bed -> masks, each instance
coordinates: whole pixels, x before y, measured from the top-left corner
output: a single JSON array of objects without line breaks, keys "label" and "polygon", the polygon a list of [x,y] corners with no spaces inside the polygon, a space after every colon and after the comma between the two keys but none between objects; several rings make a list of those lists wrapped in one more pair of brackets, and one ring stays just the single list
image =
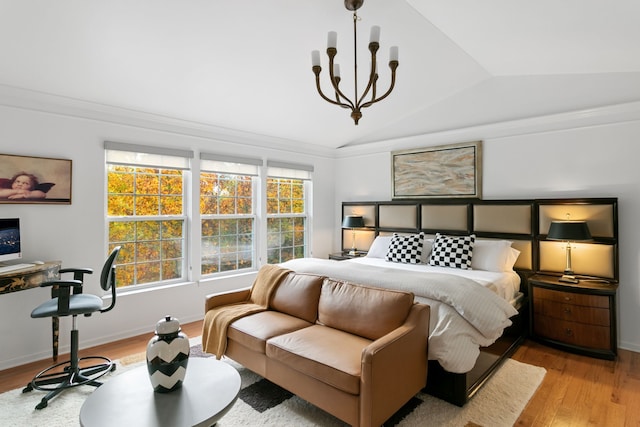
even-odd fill
[{"label": "bed", "polygon": [[[527,277],[540,269],[540,258],[552,259],[541,255],[540,247],[544,240],[550,218],[563,218],[569,206],[595,206],[596,214],[605,206],[605,210],[612,206],[617,229],[616,199],[502,200],[431,199],[419,200],[372,202],[343,202],[342,216],[355,214],[364,216],[366,226],[357,231],[355,244],[367,255],[344,261],[310,258],[289,261],[283,265],[296,271],[316,273],[364,284],[411,291],[416,295],[416,300],[432,306],[429,335],[429,365],[426,392],[459,406],[465,405],[497,369],[503,361],[513,353],[529,331]],[[442,242],[436,245],[440,237],[458,242],[471,236],[474,240],[474,252],[466,268],[460,268],[459,260],[429,265],[435,247],[439,260],[442,253]],[[403,256],[407,256],[407,240],[419,238],[423,241],[424,251],[411,262],[386,259],[393,239],[403,240]],[[342,248],[347,251],[352,245],[352,230],[343,230]],[[612,246],[613,262],[617,266],[617,241],[602,241],[607,246]]]}]

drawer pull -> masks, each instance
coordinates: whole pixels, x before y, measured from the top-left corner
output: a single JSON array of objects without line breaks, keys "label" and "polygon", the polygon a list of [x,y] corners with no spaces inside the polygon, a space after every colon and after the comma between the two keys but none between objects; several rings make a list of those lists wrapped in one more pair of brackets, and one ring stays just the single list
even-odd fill
[{"label": "drawer pull", "polygon": [[573,336],[573,332],[572,329],[568,328],[566,329],[565,330],[565,334],[568,336]]},{"label": "drawer pull", "polygon": [[565,296],[564,299],[566,301],[571,301],[572,299],[571,297],[567,296]]},{"label": "drawer pull", "polygon": [[570,308],[565,308],[564,311],[565,314],[570,315],[572,312]]}]

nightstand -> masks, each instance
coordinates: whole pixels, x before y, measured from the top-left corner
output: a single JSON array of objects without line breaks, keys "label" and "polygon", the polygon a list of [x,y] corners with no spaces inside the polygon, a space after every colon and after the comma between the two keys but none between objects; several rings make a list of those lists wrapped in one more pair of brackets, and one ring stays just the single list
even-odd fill
[{"label": "nightstand", "polygon": [[559,277],[536,274],[528,279],[528,285],[531,304],[530,316],[531,334],[534,339],[559,348],[577,353],[599,358],[613,360],[617,354],[616,294],[618,285],[596,280],[583,279],[577,284],[559,282]]},{"label": "nightstand", "polygon": [[346,260],[361,257],[366,255],[366,252],[357,251],[357,255],[351,255],[347,252],[341,252],[333,253],[329,254],[328,258],[332,260]]}]

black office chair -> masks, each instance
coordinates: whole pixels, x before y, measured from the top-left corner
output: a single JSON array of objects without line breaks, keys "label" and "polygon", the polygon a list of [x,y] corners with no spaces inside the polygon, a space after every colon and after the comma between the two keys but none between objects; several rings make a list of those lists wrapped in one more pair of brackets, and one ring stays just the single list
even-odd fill
[{"label": "black office chair", "polygon": [[[58,280],[42,283],[40,287],[52,287],[52,299],[40,305],[32,311],[31,317],[35,318],[72,316],[71,345],[70,360],[52,366],[38,373],[28,385],[23,389],[23,393],[31,391],[35,389],[49,392],[35,408],[40,409],[46,408],[50,400],[66,389],[87,384],[98,388],[102,383],[95,380],[111,371],[115,370],[115,364],[110,359],[100,356],[95,356],[79,358],[78,354],[79,346],[79,337],[76,325],[76,317],[81,314],[87,317],[98,311],[102,313],[112,309],[115,305],[116,299],[115,268],[114,264],[121,248],[119,245],[111,252],[102,269],[100,280],[100,285],[104,291],[111,290],[112,297],[110,305],[103,309],[103,298],[90,294],[83,294],[82,290],[85,274],[92,274],[94,270],[87,268],[69,268],[59,269],[60,273],[73,273],[74,280]],[[81,367],[79,362],[85,362],[92,359],[99,360],[99,363]]]}]

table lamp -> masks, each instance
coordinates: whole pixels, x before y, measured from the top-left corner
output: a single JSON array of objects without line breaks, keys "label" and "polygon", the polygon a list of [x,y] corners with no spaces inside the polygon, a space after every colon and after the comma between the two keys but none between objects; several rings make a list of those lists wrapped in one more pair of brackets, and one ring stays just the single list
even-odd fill
[{"label": "table lamp", "polygon": [[352,229],[352,247],[350,251],[349,250],[349,255],[356,256],[357,254],[357,250],[355,244],[355,229],[358,228],[364,227],[364,220],[362,216],[352,215],[348,215],[343,219],[342,228]]},{"label": "table lamp", "polygon": [[557,240],[566,241],[566,267],[564,271],[564,274],[559,280],[563,282],[574,283],[578,283],[578,279],[573,274],[571,263],[571,242],[582,241],[591,241],[592,239],[587,223],[584,221],[552,221],[547,235],[547,239],[552,240]]}]

